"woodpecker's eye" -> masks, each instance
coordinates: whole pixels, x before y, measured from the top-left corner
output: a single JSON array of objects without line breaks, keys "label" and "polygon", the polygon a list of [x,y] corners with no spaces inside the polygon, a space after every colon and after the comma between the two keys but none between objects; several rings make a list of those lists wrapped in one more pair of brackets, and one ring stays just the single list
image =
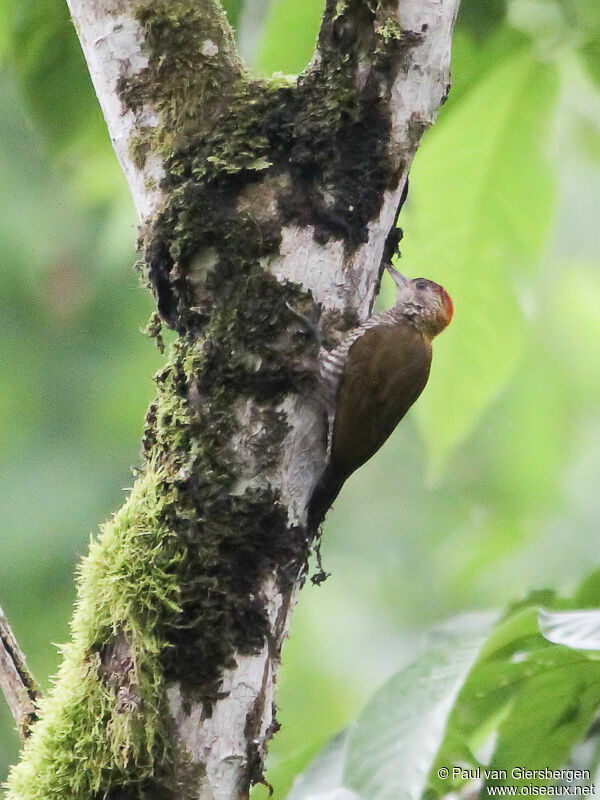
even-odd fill
[{"label": "woodpecker's eye", "polygon": [[423,290],[427,288],[427,281],[423,280],[424,279],[420,279],[416,281],[415,285],[418,291],[419,290]]}]

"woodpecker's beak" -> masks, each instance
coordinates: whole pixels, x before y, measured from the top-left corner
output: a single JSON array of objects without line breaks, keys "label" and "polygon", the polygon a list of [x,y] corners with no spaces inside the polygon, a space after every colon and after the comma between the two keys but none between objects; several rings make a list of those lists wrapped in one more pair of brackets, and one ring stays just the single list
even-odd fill
[{"label": "woodpecker's beak", "polygon": [[395,284],[399,290],[406,289],[410,282],[405,276],[395,269],[390,265],[386,265],[386,268]]}]

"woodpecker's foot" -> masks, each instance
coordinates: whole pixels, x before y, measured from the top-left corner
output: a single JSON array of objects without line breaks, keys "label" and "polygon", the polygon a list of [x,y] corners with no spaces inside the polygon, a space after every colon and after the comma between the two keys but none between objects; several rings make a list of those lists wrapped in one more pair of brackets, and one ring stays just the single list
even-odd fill
[{"label": "woodpecker's foot", "polygon": [[325,571],[322,564],[321,545],[321,534],[319,529],[314,546],[314,550],[316,561],[317,572],[311,577],[311,581],[314,585],[318,586],[326,580],[332,574]]}]

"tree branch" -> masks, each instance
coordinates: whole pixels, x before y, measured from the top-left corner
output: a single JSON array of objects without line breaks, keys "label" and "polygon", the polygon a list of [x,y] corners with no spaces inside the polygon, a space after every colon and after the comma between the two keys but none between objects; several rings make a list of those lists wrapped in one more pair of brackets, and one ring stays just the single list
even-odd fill
[{"label": "tree branch", "polygon": [[243,800],[261,775],[267,740],[275,728],[273,699],[276,669],[315,532],[307,527],[307,503],[326,459],[325,414],[318,398],[316,372],[317,345],[298,324],[298,316],[315,314],[318,304],[325,341],[332,342],[368,315],[379,283],[384,249],[396,218],[413,154],[448,90],[450,40],[459,0],[328,0],[313,63],[296,81],[278,76],[268,81],[254,79],[243,70],[221,7],[212,0],[68,0],[111,135],[143,221],[143,274],[155,295],[162,320],[179,333],[166,366],[156,377],[157,397],[148,411],[144,442],[145,464],[126,504],[105,527],[81,568],[73,635],[53,693],[44,704],[20,764],[10,773],[8,798],[62,798],[77,784],[82,796],[126,797],[134,790],[158,797],[171,793],[209,800]]},{"label": "tree branch", "polygon": [[37,720],[37,708],[41,695],[39,688],[27,666],[26,661],[4,613],[0,607],[0,685],[19,732],[22,738],[28,737],[32,724]]},{"label": "tree branch", "polygon": [[[115,151],[129,184],[139,216],[144,222],[158,209],[163,201],[164,153],[170,144],[158,141],[165,125],[182,136],[190,119],[189,97],[200,103],[206,91],[208,102],[203,106],[208,120],[216,118],[220,109],[215,90],[227,85],[243,71],[231,30],[219,1],[207,0],[194,4],[180,0],[170,3],[164,0],[67,0],[97,96],[103,112]],[[123,102],[132,78],[145,80],[153,87],[152,99],[140,89],[137,97]],[[163,37],[172,50],[162,62],[152,56],[152,41]],[[187,48],[178,52],[184,42]]]}]

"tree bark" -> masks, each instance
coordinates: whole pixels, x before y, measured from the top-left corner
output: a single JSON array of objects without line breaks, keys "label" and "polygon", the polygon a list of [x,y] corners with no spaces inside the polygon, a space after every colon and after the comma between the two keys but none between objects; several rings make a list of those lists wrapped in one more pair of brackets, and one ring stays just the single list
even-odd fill
[{"label": "tree bark", "polygon": [[16,725],[21,738],[28,736],[31,727],[37,719],[37,707],[41,698],[41,693],[34,678],[28,669],[25,657],[20,648],[2,608],[0,608],[0,685]]},{"label": "tree bark", "polygon": [[160,321],[179,333],[164,368],[156,375],[157,397],[147,413],[143,465],[126,504],[106,525],[81,566],[73,635],[52,693],[44,700],[20,761],[9,776],[8,798],[185,797],[207,800],[242,800],[261,777],[267,741],[274,731],[274,682],[282,646],[316,532],[306,525],[309,495],[326,462],[326,417],[318,396],[316,373],[317,342],[302,317],[318,318],[326,347],[370,314],[384,261],[395,248],[395,224],[413,154],[448,91],[450,40],[459,0],[328,0],[313,61],[300,77],[257,80],[245,71],[221,6],[216,0],[68,0],[94,85],[142,222],[140,271],[157,299]]}]

